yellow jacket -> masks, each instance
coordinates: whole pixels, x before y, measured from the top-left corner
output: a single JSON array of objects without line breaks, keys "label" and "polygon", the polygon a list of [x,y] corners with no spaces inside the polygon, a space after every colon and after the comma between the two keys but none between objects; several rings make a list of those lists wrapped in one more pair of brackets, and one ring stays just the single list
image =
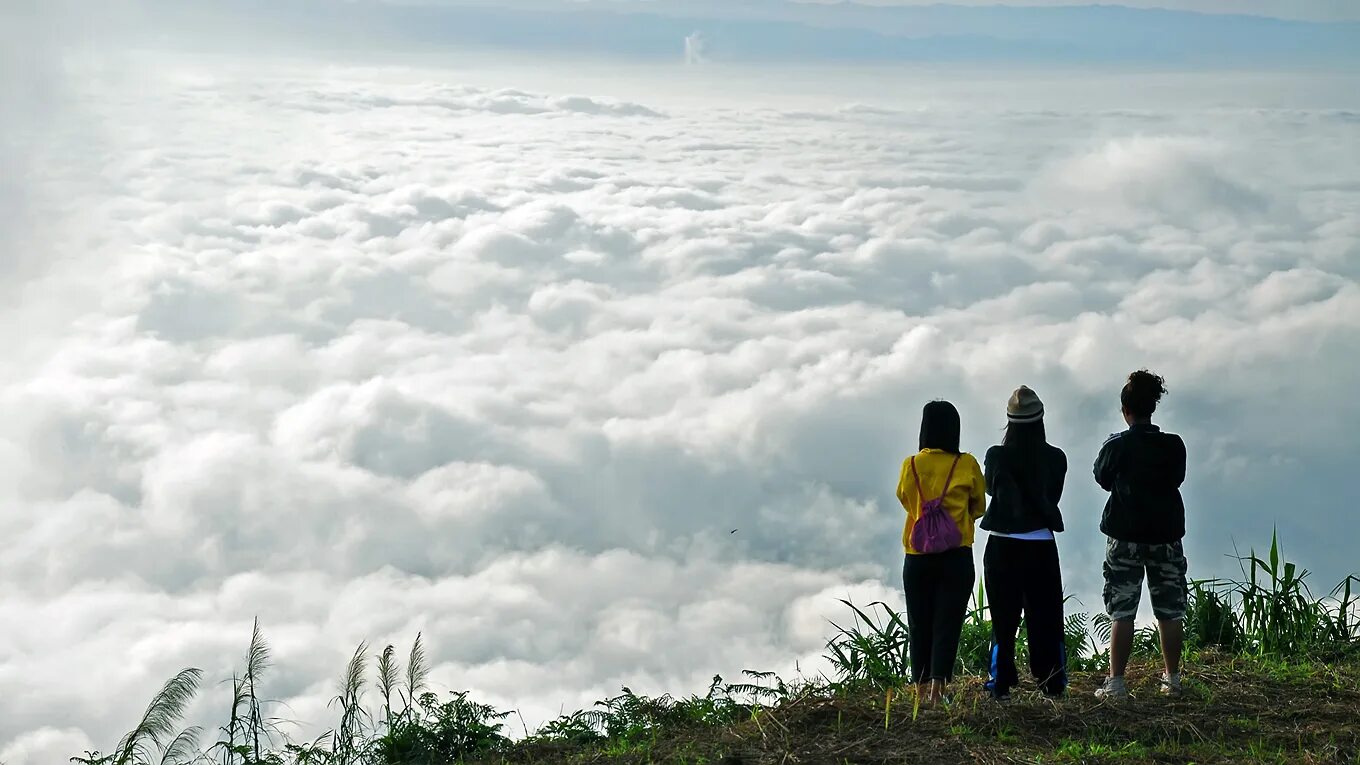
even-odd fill
[{"label": "yellow jacket", "polygon": [[[939,497],[955,455],[938,449],[925,449],[903,462],[896,493],[907,514],[903,535],[903,546],[907,554],[919,554],[913,548],[910,541],[912,530],[921,514],[922,492],[911,472],[911,460],[915,460],[917,473],[925,488],[925,501]],[[944,509],[960,527],[963,546],[972,546],[974,539],[974,525],[985,513],[986,484],[983,473],[976,459],[971,454],[963,453],[959,458],[943,504]]]}]

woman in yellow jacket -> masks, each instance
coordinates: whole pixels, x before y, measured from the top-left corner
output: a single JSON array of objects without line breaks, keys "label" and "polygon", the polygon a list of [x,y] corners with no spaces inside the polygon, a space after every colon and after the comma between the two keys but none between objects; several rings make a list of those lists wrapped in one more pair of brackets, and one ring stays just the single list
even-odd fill
[{"label": "woman in yellow jacket", "polygon": [[952,679],[964,619],[975,579],[972,551],[975,524],[985,513],[986,484],[982,470],[973,455],[960,452],[960,417],[955,407],[947,401],[933,401],[924,406],[919,441],[919,452],[904,461],[897,488],[898,497],[907,514],[903,535],[904,554],[903,579],[907,610],[912,681],[920,687],[929,682],[925,700],[933,702],[941,700],[946,683]]}]

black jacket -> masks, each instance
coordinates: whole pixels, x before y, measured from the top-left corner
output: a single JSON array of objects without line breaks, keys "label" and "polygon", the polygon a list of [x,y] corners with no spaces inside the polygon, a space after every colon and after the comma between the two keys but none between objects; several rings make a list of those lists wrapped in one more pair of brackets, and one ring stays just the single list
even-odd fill
[{"label": "black jacket", "polygon": [[1184,481],[1186,472],[1186,452],[1184,443],[1178,435],[1163,432],[1155,425],[1134,425],[1128,430],[1111,436],[1104,444],[1094,465],[1094,476],[1100,486],[1111,493],[1105,507],[1100,528],[1105,535],[1121,541],[1152,544],[1176,542],[1185,535],[1185,506],[1179,489]]},{"label": "black jacket", "polygon": [[1027,470],[1015,467],[1005,447],[999,445],[990,447],[985,456],[985,476],[987,492],[992,498],[980,525],[985,530],[1009,534],[1048,529],[1056,533],[1065,530],[1059,506],[1068,463],[1062,449],[1048,445],[1038,454],[1033,467]]}]

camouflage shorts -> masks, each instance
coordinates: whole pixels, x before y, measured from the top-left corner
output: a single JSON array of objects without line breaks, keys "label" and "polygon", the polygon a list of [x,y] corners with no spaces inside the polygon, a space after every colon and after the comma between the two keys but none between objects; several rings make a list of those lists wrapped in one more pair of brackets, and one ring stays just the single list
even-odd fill
[{"label": "camouflage shorts", "polygon": [[1117,621],[1133,620],[1137,614],[1145,571],[1154,614],[1158,620],[1175,620],[1184,618],[1188,596],[1187,579],[1187,563],[1181,542],[1162,544],[1131,543],[1108,538],[1106,557],[1104,564],[1104,586],[1103,593],[1106,610],[1111,619]]}]

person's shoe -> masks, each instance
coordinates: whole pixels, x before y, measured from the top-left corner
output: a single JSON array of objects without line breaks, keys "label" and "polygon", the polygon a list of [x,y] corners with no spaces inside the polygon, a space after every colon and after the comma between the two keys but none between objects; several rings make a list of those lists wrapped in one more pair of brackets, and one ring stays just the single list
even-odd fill
[{"label": "person's shoe", "polygon": [[1172,698],[1177,698],[1183,695],[1183,690],[1180,673],[1169,675],[1164,673],[1160,679],[1160,692],[1165,696]]},{"label": "person's shoe", "polygon": [[997,682],[993,679],[989,679],[984,684],[984,688],[993,700],[999,702],[1005,702],[1010,700],[1010,689],[999,689]]},{"label": "person's shoe", "polygon": [[1036,677],[1036,682],[1041,693],[1050,700],[1059,700],[1066,697],[1068,690],[1068,678],[1064,670],[1041,680]]},{"label": "person's shoe", "polygon": [[1129,694],[1125,681],[1123,677],[1107,677],[1103,685],[1095,691],[1095,696],[1099,699],[1115,700],[1128,698]]}]

